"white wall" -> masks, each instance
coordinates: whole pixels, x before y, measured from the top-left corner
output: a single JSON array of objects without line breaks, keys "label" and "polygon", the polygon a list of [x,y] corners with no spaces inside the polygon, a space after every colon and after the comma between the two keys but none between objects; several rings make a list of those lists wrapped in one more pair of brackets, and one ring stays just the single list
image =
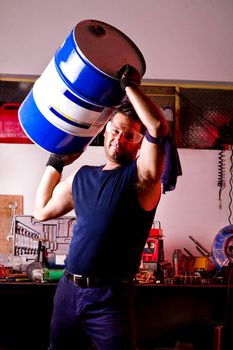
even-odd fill
[{"label": "white wall", "polygon": [[[70,0],[66,1],[50,0],[45,1],[21,0],[0,0],[0,43],[1,47],[0,64],[0,74],[41,74],[59,46],[78,22],[85,19],[96,19],[108,22],[124,32],[139,46],[146,60],[147,70],[144,79],[165,79],[217,81],[233,82],[233,47],[232,43],[233,33],[233,0],[148,0],[144,1],[134,0],[100,0],[96,3],[92,0]],[[183,170],[183,176],[179,178],[176,190],[163,195],[155,218],[161,221],[165,236],[164,241],[166,258],[170,258],[173,249],[185,247],[197,253],[188,235],[192,235],[210,250],[214,238],[220,229],[228,224],[229,183],[223,193],[223,208],[219,210],[217,179],[218,151],[214,151],[179,149]],[[24,194],[25,214],[31,215],[35,191],[49,154],[34,145],[0,144],[0,194]],[[65,174],[84,163],[99,164],[103,163],[103,149],[99,147],[89,147],[80,160],[65,171]],[[230,152],[226,151],[226,175],[229,180]]]},{"label": "white wall", "polygon": [[60,45],[77,23],[85,19],[95,19],[107,22],[121,30],[131,38],[139,47],[145,57],[147,68],[145,78],[152,79],[179,79],[184,80],[233,81],[233,47],[232,43],[233,33],[233,0],[227,0],[137,0],[100,0],[96,2],[92,0],[43,0],[39,1],[29,0],[0,0],[0,42],[1,46],[0,65],[0,73],[31,74],[41,74]]},{"label": "white wall", "polygon": [[[193,236],[209,249],[211,248],[214,238],[220,229],[228,225],[228,218],[229,214],[228,207],[229,201],[230,151],[225,151],[226,167],[226,188],[223,192],[223,209],[219,209],[218,193],[219,189],[217,186],[218,178],[217,174],[218,166],[218,151],[197,150],[179,149],[179,153],[183,171],[183,175],[178,178],[176,190],[162,195],[155,219],[161,222],[164,232],[165,258],[170,259],[172,253],[175,248],[187,248],[195,254],[197,254],[194,244],[188,237],[189,235]],[[19,194],[24,195],[24,215],[32,215],[35,192],[45,166],[49,154],[35,145],[26,145],[0,144],[0,167],[1,171],[0,194]],[[89,146],[80,159],[68,167],[64,169],[64,177],[84,164],[104,164],[104,152],[102,147]],[[71,211],[70,215],[75,214]]]}]

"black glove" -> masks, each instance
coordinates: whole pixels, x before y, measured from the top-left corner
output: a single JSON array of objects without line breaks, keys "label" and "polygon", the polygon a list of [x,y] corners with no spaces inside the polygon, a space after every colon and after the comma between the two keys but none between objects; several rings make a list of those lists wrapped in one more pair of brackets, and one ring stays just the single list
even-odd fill
[{"label": "black glove", "polygon": [[75,160],[82,154],[84,150],[82,150],[74,154],[68,155],[62,155],[50,154],[50,156],[46,164],[46,166],[50,165],[51,166],[55,169],[61,174],[63,170],[63,167],[70,164]]},{"label": "black glove", "polygon": [[127,86],[131,86],[138,87],[141,83],[141,77],[138,71],[132,66],[127,64],[122,67],[118,73],[118,75],[120,78],[120,86],[124,91]]}]

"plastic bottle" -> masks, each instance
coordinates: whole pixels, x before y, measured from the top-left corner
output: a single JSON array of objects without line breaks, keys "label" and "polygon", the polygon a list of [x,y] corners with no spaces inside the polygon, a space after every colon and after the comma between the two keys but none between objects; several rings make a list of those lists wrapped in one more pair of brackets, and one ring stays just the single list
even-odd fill
[{"label": "plastic bottle", "polygon": [[181,249],[175,249],[173,253],[173,262],[174,276],[178,276],[182,274],[182,254],[183,256]]}]

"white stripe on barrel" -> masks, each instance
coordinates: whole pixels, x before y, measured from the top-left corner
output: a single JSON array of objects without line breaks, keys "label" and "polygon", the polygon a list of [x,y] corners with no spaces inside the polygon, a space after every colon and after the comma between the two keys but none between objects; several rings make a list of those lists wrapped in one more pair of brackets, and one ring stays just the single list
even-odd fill
[{"label": "white stripe on barrel", "polygon": [[61,78],[58,73],[55,66],[54,60],[53,58],[39,79],[35,83],[33,89],[33,94],[37,107],[47,120],[60,129],[72,134],[82,136],[94,136],[98,130],[101,118],[100,114],[105,107],[96,105],[85,100],[70,90]]}]

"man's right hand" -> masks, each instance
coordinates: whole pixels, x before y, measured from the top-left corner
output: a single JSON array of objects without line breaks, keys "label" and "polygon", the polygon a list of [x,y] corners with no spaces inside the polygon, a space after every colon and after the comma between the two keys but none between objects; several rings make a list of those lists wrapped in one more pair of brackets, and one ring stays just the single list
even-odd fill
[{"label": "man's right hand", "polygon": [[120,77],[120,82],[121,87],[124,91],[127,86],[129,86],[138,87],[141,83],[141,77],[138,71],[132,66],[127,64],[128,65],[123,66],[118,73]]}]

